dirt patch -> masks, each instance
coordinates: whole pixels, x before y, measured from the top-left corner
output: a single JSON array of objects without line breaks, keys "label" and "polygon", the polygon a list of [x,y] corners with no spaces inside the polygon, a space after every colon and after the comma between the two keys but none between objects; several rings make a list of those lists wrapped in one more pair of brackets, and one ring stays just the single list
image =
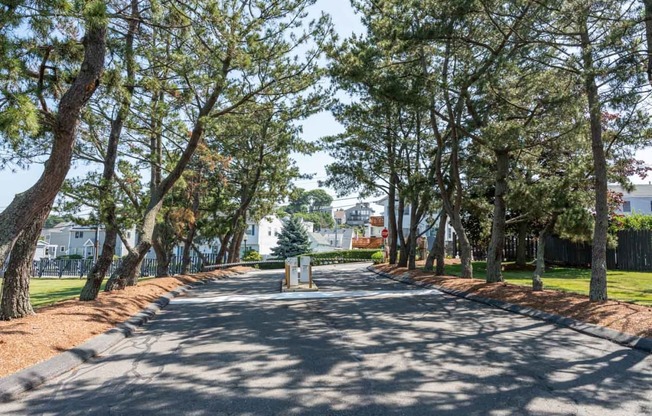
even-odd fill
[{"label": "dirt patch", "polygon": [[600,302],[590,302],[588,296],[553,290],[546,290],[539,292],[533,292],[531,288],[505,283],[487,283],[483,280],[477,279],[467,279],[446,276],[442,277],[418,270],[412,271],[387,265],[379,265],[375,269],[394,275],[403,275],[407,273],[415,280],[422,281],[488,298],[500,300],[575,319],[584,322],[604,326],[614,330],[633,335],[652,338],[652,308],[625,302],[614,301]]},{"label": "dirt patch", "polygon": [[37,363],[48,359],[61,352],[72,348],[128,319],[164,294],[182,285],[202,280],[238,273],[243,273],[252,269],[243,267],[237,267],[224,271],[215,271],[190,275],[183,275],[142,281],[136,286],[113,292],[101,292],[95,301],[83,302],[76,300],[69,300],[38,309],[36,315],[10,321],[0,321],[0,378]]}]

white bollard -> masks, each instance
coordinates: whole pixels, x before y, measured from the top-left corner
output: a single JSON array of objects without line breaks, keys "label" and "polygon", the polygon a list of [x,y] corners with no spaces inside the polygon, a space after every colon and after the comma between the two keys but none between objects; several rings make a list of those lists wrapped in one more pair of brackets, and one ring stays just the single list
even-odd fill
[{"label": "white bollard", "polygon": [[285,261],[287,262],[290,269],[290,286],[298,286],[299,282],[299,278],[298,273],[299,272],[298,265],[298,258],[294,257],[290,258],[289,258]]},{"label": "white bollard", "polygon": [[309,283],[310,277],[310,268],[311,258],[308,256],[302,256],[300,259],[301,271],[300,275],[300,279],[301,283]]}]

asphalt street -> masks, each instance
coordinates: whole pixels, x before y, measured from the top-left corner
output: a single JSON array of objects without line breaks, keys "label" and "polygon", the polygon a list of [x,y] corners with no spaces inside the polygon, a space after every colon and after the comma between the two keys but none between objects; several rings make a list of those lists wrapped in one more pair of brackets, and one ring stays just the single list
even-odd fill
[{"label": "asphalt street", "polygon": [[0,415],[10,415],[406,415],[652,415],[652,356],[563,328],[473,302],[392,281],[365,271],[366,265],[315,267],[314,277],[321,290],[318,294],[279,294],[281,274],[277,271],[257,272],[204,285],[175,300],[133,336],[70,373],[53,380],[9,403],[0,404]]}]

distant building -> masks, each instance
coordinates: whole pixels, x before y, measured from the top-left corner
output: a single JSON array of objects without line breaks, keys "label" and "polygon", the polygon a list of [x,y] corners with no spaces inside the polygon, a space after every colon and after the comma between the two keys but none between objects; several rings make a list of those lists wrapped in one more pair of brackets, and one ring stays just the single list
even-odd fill
[{"label": "distant building", "polygon": [[648,184],[646,185],[635,185],[634,191],[628,192],[618,185],[610,185],[609,190],[623,194],[623,204],[616,212],[620,214],[629,215],[633,213],[652,215],[652,184]]},{"label": "distant building", "polygon": [[374,212],[369,203],[365,202],[361,203],[357,203],[355,206],[345,210],[346,220],[346,224],[353,226],[363,225],[369,223],[371,216]]},{"label": "distant building", "polygon": [[[434,226],[430,227],[428,223],[434,219],[431,218],[425,218],[418,224],[418,233],[424,233],[423,236],[427,238],[428,247],[431,247],[437,233],[438,227],[438,222],[436,222]],[[411,215],[410,214],[410,205],[406,205],[402,213],[399,213],[398,209],[395,210],[396,218],[398,219],[399,215],[403,215],[403,232],[406,237],[409,233],[409,227]],[[387,226],[389,223],[389,205],[388,198],[385,197],[375,203],[384,206],[383,220],[384,226],[389,229]],[[445,241],[447,246],[450,246],[453,240],[454,232],[449,220],[446,222],[445,235]]]},{"label": "distant building", "polygon": [[[43,257],[54,258],[66,255],[78,255],[84,258],[94,258],[96,247],[101,252],[105,237],[106,231],[104,226],[84,226],[78,225],[72,222],[66,222],[58,224],[51,228],[42,230],[41,235],[41,239],[45,244],[44,248],[47,252],[43,251]],[[115,249],[115,255],[121,257],[127,255],[127,249],[122,240],[118,238]],[[136,242],[135,228],[124,232],[124,235],[131,246],[135,246]],[[37,245],[37,254],[39,249]]]},{"label": "distant building", "polygon": [[346,213],[343,209],[339,209],[333,212],[333,216],[334,220],[337,225],[342,225],[346,223]]}]

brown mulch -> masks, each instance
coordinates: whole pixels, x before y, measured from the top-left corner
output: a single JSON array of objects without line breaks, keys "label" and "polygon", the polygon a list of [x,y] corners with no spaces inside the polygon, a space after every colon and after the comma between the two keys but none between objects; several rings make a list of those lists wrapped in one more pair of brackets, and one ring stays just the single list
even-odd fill
[{"label": "brown mulch", "polygon": [[101,292],[95,301],[81,303],[78,299],[65,301],[38,309],[35,315],[10,321],[0,321],[0,378],[37,363],[48,359],[61,352],[72,348],[128,319],[164,294],[182,285],[202,280],[238,273],[242,273],[251,269],[243,267],[237,267],[224,271],[217,271],[188,275],[152,279],[139,282],[136,286],[113,292]]},{"label": "brown mulch", "polygon": [[405,268],[399,268],[395,266],[381,265],[375,269],[394,275],[401,275],[408,273],[415,280],[422,281],[488,298],[504,301],[575,319],[582,322],[594,324],[610,328],[614,330],[633,335],[652,338],[652,307],[644,306],[621,301],[590,302],[588,296],[553,290],[546,290],[539,292],[533,292],[531,288],[505,283],[487,283],[483,280],[444,276],[435,276],[431,273],[419,270],[409,271]]}]

